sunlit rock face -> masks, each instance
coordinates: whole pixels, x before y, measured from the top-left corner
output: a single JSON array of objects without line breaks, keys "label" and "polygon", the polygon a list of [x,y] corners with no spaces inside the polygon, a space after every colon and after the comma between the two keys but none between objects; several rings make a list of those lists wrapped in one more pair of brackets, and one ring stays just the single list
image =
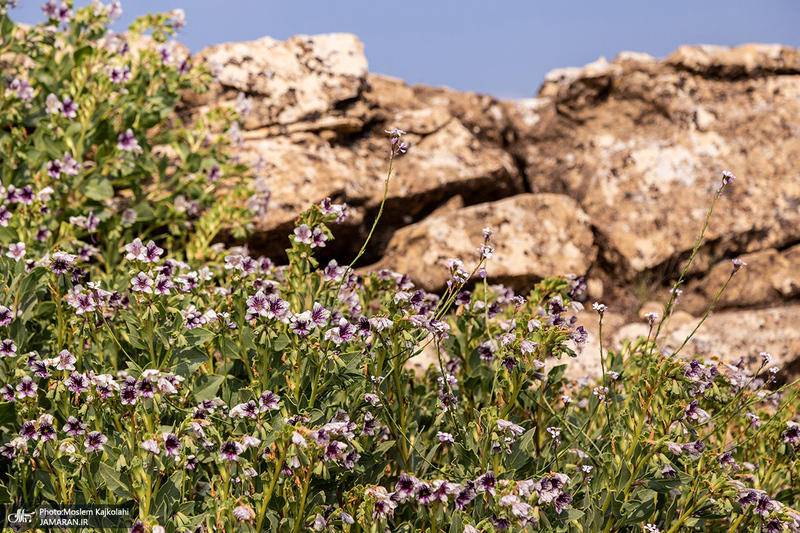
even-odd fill
[{"label": "sunlit rock face", "polygon": [[[679,306],[686,324],[701,316],[731,272],[730,260],[738,257],[750,265],[736,275],[715,308],[727,322],[746,328],[770,313],[790,313],[800,294],[797,264],[800,215],[800,51],[777,45],[748,45],[735,48],[683,46],[664,60],[634,52],[548,73],[538,93],[527,99],[503,102],[485,95],[407,84],[395,78],[369,73],[362,43],[352,34],[298,36],[282,42],[267,37],[249,43],[230,43],[209,47],[194,57],[210,66],[218,80],[206,95],[185,94],[182,114],[190,119],[216,106],[237,106],[237,99],[252,98],[251,110],[241,124],[242,142],[232,148],[246,164],[262,163],[261,174],[272,192],[269,211],[255,222],[251,248],[279,259],[297,214],[327,197],[349,205],[353,217],[335,232],[338,239],[321,252],[347,263],[361,246],[383,198],[389,158],[388,129],[401,128],[409,150],[395,159],[383,215],[360,269],[383,268],[406,272],[419,287],[440,292],[449,278],[446,260],[455,257],[475,265],[484,227],[495,229],[494,252],[487,266],[490,281],[506,283],[523,293],[542,277],[559,274],[586,275],[592,299],[622,298],[617,319],[607,325],[603,334],[640,323],[645,301],[665,301],[696,241],[727,169],[738,177],[720,193],[702,245],[691,267]],[[773,355],[788,362],[793,341],[778,345],[757,334],[715,344],[713,329],[690,349],[725,359],[755,356],[773,345]],[[590,362],[575,367],[596,374]]]}]

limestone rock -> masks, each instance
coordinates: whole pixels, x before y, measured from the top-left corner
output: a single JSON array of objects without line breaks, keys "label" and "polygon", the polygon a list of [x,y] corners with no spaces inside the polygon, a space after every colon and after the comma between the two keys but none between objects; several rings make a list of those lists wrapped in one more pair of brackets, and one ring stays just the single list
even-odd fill
[{"label": "limestone rock", "polygon": [[[735,361],[744,356],[746,364],[751,371],[757,371],[761,363],[760,352],[768,352],[774,357],[773,364],[783,368],[787,372],[798,372],[798,354],[800,354],[800,331],[796,326],[800,317],[800,305],[721,313],[709,316],[694,336],[679,353],[680,357],[691,358],[695,356],[727,362]],[[674,352],[694,329],[700,319],[696,318],[692,320],[678,321],[672,320],[664,345],[667,350]],[[647,324],[629,324],[619,329],[614,336],[612,346],[619,347],[623,338],[634,339],[648,333]]]},{"label": "limestone rock", "polygon": [[571,273],[582,275],[587,271],[596,254],[588,217],[573,200],[565,196],[548,194],[521,194],[507,199],[434,214],[419,223],[398,230],[391,239],[383,260],[372,268],[384,268],[407,273],[422,288],[429,291],[441,290],[449,278],[446,262],[448,258],[462,258],[467,268],[474,268],[478,254],[476,249],[483,241],[482,229],[489,226],[495,233],[492,243],[496,250],[487,267],[491,281],[517,286],[530,286],[533,282],[548,276]]},{"label": "limestone rock", "polygon": [[[797,265],[800,258],[800,244],[781,252],[774,249],[768,249],[738,257],[747,264],[736,273],[715,304],[715,310],[769,305],[773,305],[784,299],[794,298],[800,295],[800,269]],[[714,266],[706,276],[689,284],[683,306],[695,314],[702,314],[708,307],[717,293],[722,287],[732,272],[732,265],[730,261],[724,261]]]},{"label": "limestone rock", "polygon": [[800,129],[795,118],[800,114],[800,56],[796,50],[772,46],[746,46],[737,48],[683,47],[665,62],[626,54],[610,63],[600,62],[581,69],[558,72],[548,76],[538,98],[510,107],[511,120],[520,137],[515,148],[525,162],[526,179],[532,192],[560,192],[577,199],[596,227],[604,259],[628,279],[644,271],[658,269],[674,271],[677,260],[689,254],[720,184],[721,170],[730,170],[739,178],[723,190],[705,237],[707,242],[696,259],[692,272],[703,272],[721,258],[790,245],[800,240],[800,178]]},{"label": "limestone rock", "polygon": [[201,101],[218,103],[225,87],[235,89],[236,93],[227,96],[235,97],[239,90],[254,97],[253,111],[244,124],[245,129],[254,129],[273,124],[290,124],[312,120],[332,110],[341,102],[358,97],[365,83],[367,68],[367,60],[363,53],[363,44],[353,34],[336,33],[312,36],[299,35],[282,42],[268,37],[251,42],[229,43],[207,47],[196,58],[219,70],[219,84]]}]

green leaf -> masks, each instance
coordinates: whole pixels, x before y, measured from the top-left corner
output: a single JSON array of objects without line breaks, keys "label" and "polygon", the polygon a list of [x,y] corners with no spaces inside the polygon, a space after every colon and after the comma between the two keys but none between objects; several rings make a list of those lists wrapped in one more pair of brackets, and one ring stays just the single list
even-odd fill
[{"label": "green leaf", "polygon": [[134,494],[132,487],[127,477],[118,472],[105,463],[99,463],[99,472],[106,484],[107,489],[109,490],[119,497],[127,498],[133,496]]},{"label": "green leaf", "polygon": [[577,509],[568,508],[563,510],[558,516],[560,520],[567,522],[581,518],[585,512]]},{"label": "green leaf", "polygon": [[459,514],[455,514],[452,519],[451,524],[449,529],[449,533],[463,533],[463,525],[461,517]]},{"label": "green leaf", "polygon": [[193,394],[196,402],[213,399],[216,396],[220,386],[225,379],[225,376],[217,375],[206,375],[197,379],[193,388]]},{"label": "green leaf", "polygon": [[16,420],[16,414],[15,410],[14,403],[10,402],[4,402],[0,404],[0,427],[1,427]]},{"label": "green leaf", "polygon": [[8,489],[4,486],[0,484],[0,504],[8,504],[12,503],[12,499]]},{"label": "green leaf", "polygon": [[81,191],[89,198],[93,200],[100,201],[112,198],[114,194],[114,190],[110,182],[105,176],[96,175],[91,177],[82,184]]},{"label": "green leaf", "polygon": [[208,360],[208,356],[199,350],[191,347],[182,350],[172,356],[174,363],[172,367],[172,373],[186,377],[195,372],[202,363]]},{"label": "green leaf", "polygon": [[206,343],[215,337],[216,333],[211,331],[206,330],[202,328],[195,328],[184,335],[187,342],[189,346],[195,346]]},{"label": "green leaf", "polygon": [[185,170],[190,173],[195,173],[199,171],[202,161],[202,156],[197,153],[192,153],[187,158],[185,166]]},{"label": "green leaf", "polygon": [[531,428],[523,434],[523,435],[515,444],[515,448],[511,453],[509,468],[517,470],[523,467],[527,461],[531,458],[531,454],[529,448],[536,431],[535,428]]},{"label": "green leaf", "polygon": [[184,474],[182,470],[178,470],[163,483],[156,495],[155,501],[157,510],[156,515],[166,517],[172,514],[172,509],[175,503],[181,499],[181,488]]}]

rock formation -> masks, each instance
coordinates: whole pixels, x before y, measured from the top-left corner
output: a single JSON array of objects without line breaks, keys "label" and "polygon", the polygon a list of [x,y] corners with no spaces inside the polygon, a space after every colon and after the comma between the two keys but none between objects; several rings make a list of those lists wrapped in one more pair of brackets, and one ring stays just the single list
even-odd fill
[{"label": "rock formation", "polygon": [[664,60],[626,51],[609,63],[603,58],[582,68],[559,69],[548,74],[536,98],[508,101],[441,88],[409,87],[401,80],[369,73],[362,45],[352,34],[297,36],[282,43],[271,39],[209,47],[196,56],[218,71],[219,81],[207,95],[185,95],[186,115],[201,113],[213,105],[233,105],[240,91],[253,100],[252,112],[242,124],[243,142],[236,149],[245,163],[262,158],[273,198],[268,216],[258,226],[249,246],[279,259],[292,221],[303,210],[326,197],[346,202],[355,214],[350,225],[338,230],[338,244],[325,250],[340,259],[350,259],[363,241],[383,196],[389,152],[385,129],[405,129],[409,151],[396,159],[380,228],[363,266],[405,271],[425,290],[441,290],[447,278],[446,258],[475,259],[485,225],[497,231],[496,251],[488,267],[490,279],[524,290],[544,276],[569,273],[586,276],[592,300],[601,299],[619,314],[607,327],[638,336],[639,311],[648,300],[664,300],[689,255],[721,183],[721,170],[731,170],[737,177],[718,199],[703,243],[689,272],[680,305],[685,323],[674,328],[667,345],[692,329],[731,272],[730,260],[737,257],[747,262],[687,350],[728,360],[769,350],[781,366],[799,358],[800,338],[790,331],[800,301],[800,121],[800,51],[775,45],[748,45],[736,48],[683,46]]}]

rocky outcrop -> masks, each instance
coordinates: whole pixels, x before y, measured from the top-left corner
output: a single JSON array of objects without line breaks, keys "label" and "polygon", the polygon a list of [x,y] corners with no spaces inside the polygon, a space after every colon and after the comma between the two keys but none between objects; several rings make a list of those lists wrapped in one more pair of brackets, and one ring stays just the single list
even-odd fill
[{"label": "rocky outcrop", "polygon": [[573,199],[563,195],[547,194],[520,194],[504,200],[467,207],[446,206],[419,223],[400,229],[392,236],[383,259],[374,268],[388,268],[395,271],[406,273],[424,289],[430,291],[442,291],[451,275],[446,262],[451,258],[463,259],[466,271],[472,271],[477,265],[480,254],[476,250],[484,241],[483,228],[489,228],[495,232],[490,244],[495,248],[489,261],[492,280],[522,289],[545,277],[566,274],[585,275],[596,254],[588,217]]},{"label": "rocky outcrop", "polygon": [[[350,225],[336,229],[339,239],[323,251],[348,262],[360,246],[383,198],[389,151],[386,129],[403,128],[409,150],[395,160],[383,217],[362,268],[388,268],[409,273],[414,282],[428,290],[441,290],[449,274],[444,262],[451,257],[473,260],[485,226],[496,232],[488,277],[523,291],[544,276],[573,273],[586,276],[592,298],[602,298],[619,313],[603,327],[610,340],[617,330],[637,336],[647,300],[665,301],[695,243],[721,185],[721,170],[730,170],[738,177],[719,194],[702,245],[687,274],[678,314],[672,320],[677,335],[699,319],[731,272],[731,258],[749,263],[732,280],[694,341],[684,349],[731,359],[767,351],[786,362],[798,356],[789,332],[777,333],[777,320],[793,320],[800,292],[800,121],[800,51],[775,45],[681,47],[665,60],[627,51],[610,62],[603,58],[582,68],[559,69],[548,74],[535,98],[503,102],[488,96],[406,84],[401,80],[369,73],[362,45],[353,35],[333,34],[220,45],[203,50],[196,59],[208,62],[220,80],[206,95],[186,94],[184,113],[190,118],[216,105],[233,105],[251,97],[253,109],[242,124],[242,142],[235,149],[246,164],[261,160],[273,198],[267,216],[258,222],[250,247],[279,259],[294,219],[301,211],[327,197],[348,203],[353,214]],[[759,327],[763,334],[722,335],[727,325],[741,331]],[[588,358],[575,367],[597,374]],[[775,344],[768,335],[782,335],[786,342]],[[583,319],[591,333],[594,315]],[[583,350],[596,356],[597,345]]]}]

